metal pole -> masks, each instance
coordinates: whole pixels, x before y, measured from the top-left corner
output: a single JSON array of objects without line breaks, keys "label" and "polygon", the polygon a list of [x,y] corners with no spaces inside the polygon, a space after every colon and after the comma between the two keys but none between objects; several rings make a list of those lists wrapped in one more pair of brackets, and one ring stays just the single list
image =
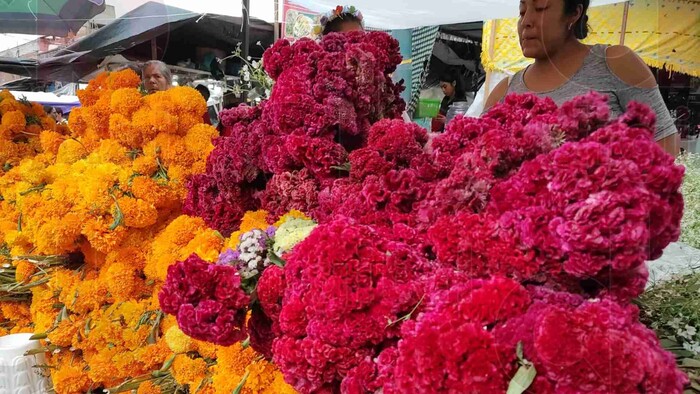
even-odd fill
[{"label": "metal pole", "polygon": [[279,0],[274,0],[274,8],[275,6],[274,13],[274,41],[276,41],[280,38],[281,34],[281,28],[279,8]]},{"label": "metal pole", "polygon": [[249,15],[250,7],[250,0],[242,0],[242,13],[243,17],[242,28],[242,55],[245,60],[249,56],[250,36],[250,25],[249,27],[250,19],[250,13]]}]

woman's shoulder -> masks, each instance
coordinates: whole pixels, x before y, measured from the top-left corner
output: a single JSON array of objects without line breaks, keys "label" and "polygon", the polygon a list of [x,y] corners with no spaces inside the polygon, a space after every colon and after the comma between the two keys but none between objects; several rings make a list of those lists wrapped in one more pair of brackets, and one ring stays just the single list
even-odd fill
[{"label": "woman's shoulder", "polygon": [[611,72],[615,76],[627,85],[645,88],[651,88],[656,87],[656,81],[651,71],[641,58],[633,50],[626,46],[622,45],[613,45],[609,46],[605,46],[605,57],[607,65]]}]

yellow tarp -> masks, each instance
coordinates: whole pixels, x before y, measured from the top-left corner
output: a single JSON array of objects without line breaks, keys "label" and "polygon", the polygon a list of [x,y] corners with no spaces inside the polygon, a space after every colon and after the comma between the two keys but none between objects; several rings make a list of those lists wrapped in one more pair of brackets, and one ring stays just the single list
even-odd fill
[{"label": "yellow tarp", "polygon": [[[591,8],[589,12],[590,33],[584,43],[617,45],[622,43],[632,49],[650,66],[660,68],[664,66],[670,70],[700,77],[700,0],[638,0]],[[487,21],[484,25],[483,31],[482,62],[486,70],[513,73],[530,64],[531,60],[523,57],[518,41],[517,30],[517,18]],[[620,37],[626,18],[626,25],[624,36]]]}]

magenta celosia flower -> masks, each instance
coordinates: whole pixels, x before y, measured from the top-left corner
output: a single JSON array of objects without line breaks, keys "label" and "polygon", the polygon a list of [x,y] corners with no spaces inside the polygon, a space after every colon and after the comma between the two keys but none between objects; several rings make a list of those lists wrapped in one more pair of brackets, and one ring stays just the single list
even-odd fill
[{"label": "magenta celosia flower", "polygon": [[210,342],[225,346],[230,346],[246,337],[245,316],[250,299],[241,287],[241,279],[235,267],[210,264],[193,254],[183,262],[179,262],[169,267],[166,282],[159,294],[159,300],[163,311],[176,316],[180,329],[186,334],[196,339]]}]

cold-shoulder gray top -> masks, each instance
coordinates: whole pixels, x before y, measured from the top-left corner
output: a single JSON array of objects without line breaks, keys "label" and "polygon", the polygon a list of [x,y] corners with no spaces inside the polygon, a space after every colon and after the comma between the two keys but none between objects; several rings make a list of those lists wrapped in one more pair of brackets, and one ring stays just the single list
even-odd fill
[{"label": "cold-shoulder gray top", "polygon": [[511,78],[507,93],[533,93],[541,97],[549,97],[559,105],[587,92],[594,91],[607,95],[612,118],[616,118],[623,113],[628,103],[632,101],[640,102],[648,105],[655,111],[657,119],[657,129],[655,135],[657,141],[677,133],[676,127],[659,91],[658,87],[652,88],[642,88],[629,85],[617,77],[609,68],[606,59],[607,46],[599,44],[592,46],[581,67],[572,78],[556,89],[544,92],[531,92],[525,84],[523,76],[527,68],[520,71]]}]

